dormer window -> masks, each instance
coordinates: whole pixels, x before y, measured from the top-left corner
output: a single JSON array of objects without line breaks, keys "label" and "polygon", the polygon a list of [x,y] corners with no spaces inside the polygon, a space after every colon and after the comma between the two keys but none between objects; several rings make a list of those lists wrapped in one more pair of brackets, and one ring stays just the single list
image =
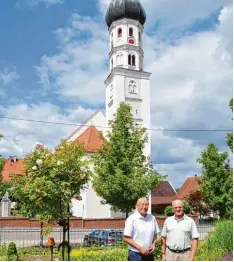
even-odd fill
[{"label": "dormer window", "polygon": [[132,37],[133,35],[133,28],[129,28],[129,36]]},{"label": "dormer window", "polygon": [[122,28],[118,28],[118,38],[122,37]]}]

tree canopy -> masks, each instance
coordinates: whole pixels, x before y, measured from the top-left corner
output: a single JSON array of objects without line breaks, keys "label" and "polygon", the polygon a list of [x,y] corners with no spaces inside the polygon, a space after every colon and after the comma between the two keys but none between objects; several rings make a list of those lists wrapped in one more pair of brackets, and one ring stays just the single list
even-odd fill
[{"label": "tree canopy", "polygon": [[150,157],[144,155],[144,147],[148,140],[146,129],[139,126],[134,122],[131,112],[131,106],[125,103],[121,103],[114,120],[110,123],[111,129],[108,133],[104,145],[99,152],[95,154],[93,159],[94,163],[94,171],[93,186],[98,196],[99,196],[103,199],[103,203],[111,205],[115,211],[125,212],[127,217],[130,211],[134,208],[138,198],[148,195],[149,191],[155,188],[159,183],[162,178],[153,168]]},{"label": "tree canopy", "polygon": [[232,170],[229,164],[227,152],[219,152],[218,148],[212,143],[210,143],[207,148],[201,153],[201,157],[196,160],[202,164],[202,177],[200,181],[200,187],[202,195],[204,199],[205,203],[207,203],[212,210],[218,211],[221,218],[226,218],[232,217],[233,207],[233,177]]},{"label": "tree canopy", "polygon": [[35,217],[41,221],[52,222],[70,216],[69,207],[71,200],[74,195],[79,195],[81,190],[88,181],[90,176],[89,163],[87,159],[85,159],[85,151],[82,146],[75,142],[60,141],[62,142],[52,151],[42,146],[36,148],[24,159],[24,169],[26,173],[26,176],[22,176],[16,175],[12,177],[13,190],[11,194],[16,199],[20,199],[19,212],[26,217]]}]

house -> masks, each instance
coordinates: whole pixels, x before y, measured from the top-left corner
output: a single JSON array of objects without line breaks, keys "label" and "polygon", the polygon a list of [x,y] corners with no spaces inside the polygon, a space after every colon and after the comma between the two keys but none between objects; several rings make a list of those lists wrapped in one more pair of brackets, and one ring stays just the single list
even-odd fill
[{"label": "house", "polygon": [[23,169],[23,159],[20,159],[15,156],[10,156],[9,159],[7,159],[4,165],[2,172],[3,181],[10,181],[10,174],[14,174],[25,175],[25,173]]}]

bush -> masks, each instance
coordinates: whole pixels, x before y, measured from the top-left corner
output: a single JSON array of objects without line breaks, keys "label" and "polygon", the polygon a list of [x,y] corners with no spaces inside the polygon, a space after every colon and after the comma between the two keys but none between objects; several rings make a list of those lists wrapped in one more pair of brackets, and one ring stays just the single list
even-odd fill
[{"label": "bush", "polygon": [[17,261],[18,259],[18,255],[16,245],[14,242],[10,242],[9,246],[8,247],[7,253],[8,261]]},{"label": "bush", "polygon": [[[74,249],[71,251],[70,258],[71,261],[127,261],[128,255],[128,249],[125,247],[121,247],[117,246],[119,247],[102,247],[84,248]],[[156,262],[157,261],[161,261],[161,246],[160,241],[158,241],[156,247],[155,254],[154,254]],[[67,260],[67,256],[66,259],[64,260]],[[61,261],[61,256],[60,259]]]},{"label": "bush", "polygon": [[0,256],[0,261],[8,261],[7,255],[3,255],[5,256]]},{"label": "bush", "polygon": [[4,243],[0,246],[0,256],[7,256],[7,245],[8,244]]},{"label": "bush", "polygon": [[229,220],[225,220],[227,221],[220,221],[216,223],[214,230],[209,237],[209,238],[199,245],[197,253],[196,260],[201,261],[210,261],[219,259],[224,257],[227,252],[233,254],[233,222]]}]

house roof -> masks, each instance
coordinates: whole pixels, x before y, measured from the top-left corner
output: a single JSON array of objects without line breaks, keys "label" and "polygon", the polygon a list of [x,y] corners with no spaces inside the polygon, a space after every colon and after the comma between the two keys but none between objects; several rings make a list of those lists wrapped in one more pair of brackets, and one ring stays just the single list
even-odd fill
[{"label": "house roof", "polygon": [[5,163],[5,164],[2,171],[3,181],[10,181],[10,177],[9,175],[13,173],[16,174],[25,175],[25,172],[23,170],[23,159],[19,159],[14,157],[10,157]]},{"label": "house roof", "polygon": [[197,180],[201,178],[202,177],[196,176],[198,177],[191,177],[187,178],[183,185],[182,186],[177,193],[176,196],[177,199],[183,199],[187,197],[190,193],[192,191],[198,190],[200,188],[199,184]]},{"label": "house roof", "polygon": [[176,192],[174,188],[169,181],[165,180],[166,181],[161,181],[158,187],[157,186],[154,190],[153,189],[151,193],[152,197],[157,197],[172,196],[176,194]]},{"label": "house roof", "polygon": [[99,132],[94,126],[90,126],[87,130],[82,133],[75,141],[76,141],[81,144],[83,144],[85,149],[87,152],[88,153],[92,153],[97,152],[101,148],[104,143],[103,139],[101,137]]},{"label": "house roof", "polygon": [[175,201],[175,195],[171,195],[173,196],[166,196],[154,197],[156,196],[151,197],[151,205],[169,205],[171,204],[174,199]]}]

